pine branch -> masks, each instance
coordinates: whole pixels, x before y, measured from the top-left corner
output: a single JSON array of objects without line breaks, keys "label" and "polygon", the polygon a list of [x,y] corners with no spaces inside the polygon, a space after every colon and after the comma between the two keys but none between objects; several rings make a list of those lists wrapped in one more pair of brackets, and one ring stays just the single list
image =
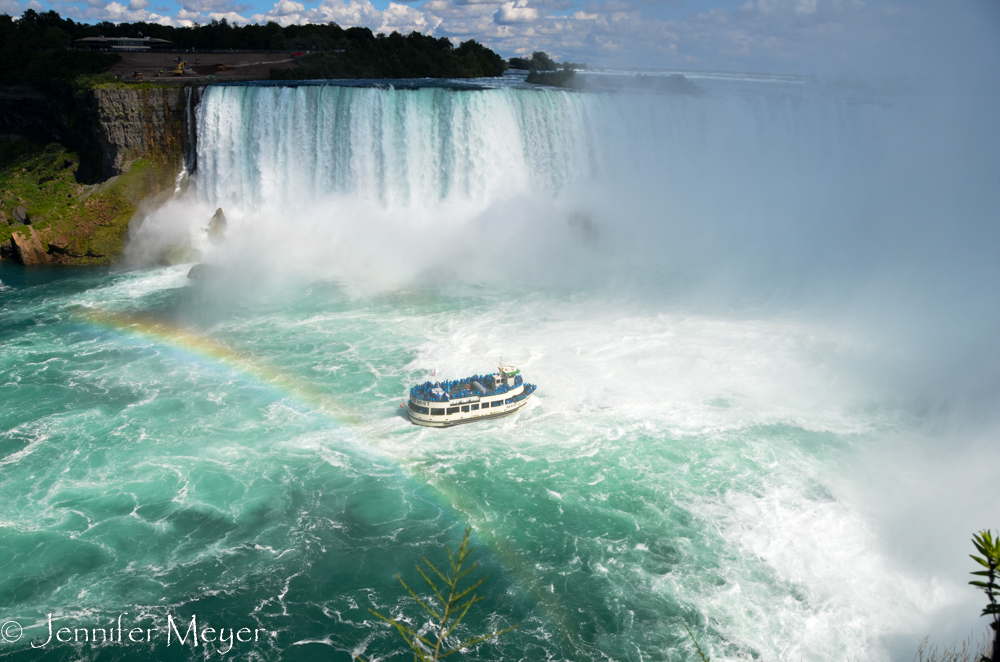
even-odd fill
[{"label": "pine branch", "polygon": [[[456,652],[462,651],[500,636],[515,629],[517,625],[487,634],[469,637],[453,646],[448,646],[447,641],[467,615],[472,605],[485,599],[474,591],[485,583],[487,574],[468,587],[460,588],[458,583],[479,566],[478,562],[462,569],[475,548],[468,544],[471,530],[467,528],[457,554],[446,548],[451,573],[444,574],[424,556],[423,561],[443,584],[440,588],[419,565],[415,566],[418,572],[428,584],[441,606],[440,613],[406,584],[402,577],[397,575],[401,584],[408,593],[433,620],[437,636],[433,643],[426,637],[420,635],[404,623],[369,609],[376,617],[393,626],[414,653],[416,662],[435,662]],[[362,662],[367,662],[360,656],[355,657]]]},{"label": "pine branch", "polygon": [[694,636],[689,627],[685,624],[684,626],[686,630],[693,642],[696,648],[697,652],[699,656],[703,662],[710,662],[710,658],[703,652],[697,640]]}]

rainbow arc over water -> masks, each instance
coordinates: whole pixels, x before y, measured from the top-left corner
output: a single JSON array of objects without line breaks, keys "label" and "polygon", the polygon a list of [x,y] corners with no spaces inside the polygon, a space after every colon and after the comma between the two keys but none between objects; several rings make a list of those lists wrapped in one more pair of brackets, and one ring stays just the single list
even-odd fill
[{"label": "rainbow arc over water", "polygon": [[[428,469],[426,461],[390,452],[377,436],[364,423],[363,419],[340,406],[329,396],[305,381],[267,365],[263,359],[191,330],[152,317],[90,309],[76,310],[75,318],[79,323],[130,338],[149,342],[180,351],[180,356],[192,361],[207,361],[222,365],[245,378],[275,390],[337,426],[350,428],[353,437],[365,451],[374,452],[398,466],[411,478],[429,489],[440,505],[473,529],[476,537],[486,544],[521,589],[543,608],[550,623],[555,625],[564,650],[576,652],[577,648],[566,626],[568,610],[553,593],[539,584],[528,561],[495,530],[479,505]],[[420,428],[424,434],[435,434],[441,431]]]}]

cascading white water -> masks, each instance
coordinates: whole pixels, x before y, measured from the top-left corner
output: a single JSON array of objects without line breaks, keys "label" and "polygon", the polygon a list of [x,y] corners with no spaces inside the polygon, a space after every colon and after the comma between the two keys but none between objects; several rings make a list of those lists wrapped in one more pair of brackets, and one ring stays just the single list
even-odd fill
[{"label": "cascading white water", "polygon": [[434,88],[407,90],[329,86],[223,86],[209,88],[200,109],[198,150],[201,191],[210,202],[255,208],[314,200],[329,193],[345,194],[394,206],[417,207],[452,198],[484,202],[533,189],[558,194],[595,179],[659,181],[669,190],[679,179],[683,186],[714,169],[723,186],[746,166],[750,152],[771,163],[757,163],[767,169],[784,168],[790,173],[805,162],[825,158],[827,169],[834,170],[868,143],[866,134],[879,128],[863,115],[878,109],[864,104],[849,108],[840,100],[773,94],[690,96],[582,94],[570,92],[505,88],[471,91]]},{"label": "cascading white water", "polygon": [[521,191],[533,184],[561,191],[598,157],[580,130],[592,122],[593,107],[586,98],[554,92],[527,93],[513,90],[462,92],[438,88],[395,90],[325,86],[294,87],[211,87],[202,103],[199,121],[199,182],[205,196],[219,203],[257,208],[313,200],[328,193],[340,193],[393,206],[411,207],[448,199],[491,200],[504,192]]},{"label": "cascading white water", "polygon": [[[479,90],[237,86],[207,88],[199,113],[197,199],[176,200],[150,216],[132,237],[132,250],[182,229],[203,241],[206,258],[222,266],[194,289],[200,310],[227,310],[232,300],[277,301],[275,316],[224,321],[219,328],[266,357],[278,347],[298,348],[275,359],[336,386],[378,446],[440,471],[432,480],[463,505],[460,516],[524,556],[507,567],[543,608],[541,636],[524,633],[526,645],[557,635],[585,641],[579,659],[685,658],[683,622],[701,627],[717,658],[907,659],[924,633],[967,633],[965,625],[934,626],[942,613],[969,606],[956,559],[966,529],[990,524],[941,512],[920,526],[958,542],[888,551],[916,481],[940,503],[967,501],[986,478],[972,477],[960,496],[934,491],[928,466],[953,475],[980,432],[961,430],[939,442],[940,419],[925,416],[924,403],[994,396],[955,366],[988,378],[994,361],[983,347],[997,315],[980,303],[998,275],[989,251],[998,242],[981,221],[997,202],[987,164],[953,122],[913,89],[880,94],[802,80],[746,81],[700,81],[695,94],[586,93],[506,87]],[[449,376],[475,371],[496,354],[522,362],[541,385],[537,407],[509,429],[476,428],[420,438],[383,410],[430,366]],[[208,246],[202,228],[219,205],[231,220],[225,244]],[[375,380],[333,378],[346,365]],[[358,327],[355,311],[371,306],[380,311]],[[310,324],[320,332],[304,343]]]},{"label": "cascading white water", "polygon": [[[901,218],[871,215],[869,201],[875,195],[894,196],[905,173],[894,173],[881,159],[882,150],[898,133],[899,109],[907,100],[845,96],[819,85],[704,82],[696,94],[598,94],[505,87],[480,90],[363,88],[331,86],[214,86],[207,89],[199,113],[198,186],[203,200],[239,218],[254,216],[253,226],[309,227],[310,241],[330,248],[365,240],[352,235],[361,224],[378,228],[385,250],[365,247],[366,252],[391,254],[394,241],[425,258],[407,272],[412,276],[443,261],[458,262],[487,226],[505,228],[490,239],[494,248],[516,249],[525,259],[516,272],[546,278],[537,267],[545,261],[560,273],[579,264],[584,255],[566,248],[570,243],[600,244],[597,251],[584,254],[589,270],[651,268],[702,279],[706,272],[746,284],[743,272],[753,270],[771,285],[795,275],[823,279],[832,271],[841,277],[845,260],[863,273],[873,267],[872,252],[894,253],[888,243]],[[448,241],[415,232],[419,229],[448,228]],[[859,224],[870,226],[869,243],[859,247],[856,237]],[[810,253],[822,247],[820,259]]]}]

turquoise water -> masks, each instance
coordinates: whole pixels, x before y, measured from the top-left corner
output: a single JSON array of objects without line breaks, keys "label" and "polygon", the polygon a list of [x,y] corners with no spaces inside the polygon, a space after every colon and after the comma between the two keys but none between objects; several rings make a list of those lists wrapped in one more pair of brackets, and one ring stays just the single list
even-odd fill
[{"label": "turquoise water", "polygon": [[[524,90],[432,91],[210,88],[200,110],[198,168],[191,187],[131,229],[125,269],[31,270],[0,262],[0,618],[20,624],[22,638],[0,644],[10,659],[350,659],[405,659],[398,639],[368,612],[369,607],[426,624],[394,576],[419,585],[413,565],[424,555],[438,562],[470,526],[488,584],[465,635],[519,623],[519,629],[477,650],[481,660],[691,660],[695,654],[686,625],[714,660],[909,659],[924,634],[975,625],[976,610],[958,626],[940,617],[970,607],[961,565],[927,551],[941,546],[898,534],[919,507],[922,529],[964,534],[969,522],[988,519],[989,509],[950,511],[938,482],[978,489],[989,481],[987,469],[960,478],[934,448],[967,446],[968,435],[911,384],[921,338],[894,332],[909,290],[885,283],[895,225],[867,225],[868,243],[853,251],[854,224],[824,225],[871,194],[865,176],[882,176],[892,138],[877,141],[897,119],[892,104],[746,90],[680,98],[593,96]],[[400,407],[412,383],[489,371],[502,356],[540,388],[530,404],[511,418],[440,431],[412,426]],[[256,641],[192,646],[166,640],[170,617],[185,631],[193,615],[201,626],[254,630]],[[85,628],[161,628],[138,642],[47,642],[49,613],[56,627]],[[190,265],[156,266],[157,258],[176,246],[197,250],[215,269],[190,280]],[[203,228],[219,204],[230,219],[224,244],[209,243]],[[832,186],[856,185],[855,196],[837,196]],[[858,282],[884,284],[880,299]]]},{"label": "turquoise water", "polygon": [[[265,298],[220,312],[205,304],[206,292],[186,279],[186,267],[124,272],[25,272],[4,265],[3,362],[3,409],[4,594],[27,635],[44,637],[45,615],[95,628],[121,613],[162,623],[166,614],[265,628],[278,634],[253,650],[267,658],[326,659],[335,651],[387,655],[399,645],[365,610],[407,603],[392,577],[426,555],[458,540],[465,525],[474,528],[479,558],[492,578],[478,627],[520,623],[520,629],[481,651],[489,659],[691,658],[685,623],[722,659],[769,655],[789,645],[803,658],[822,657],[824,648],[874,645],[867,628],[850,620],[876,615],[785,567],[787,554],[857,554],[804,539],[774,550],[796,519],[845,528],[841,535],[864,536],[864,521],[832,496],[826,473],[849,459],[854,445],[871,437],[875,417],[857,412],[812,414],[794,394],[769,395],[787,410],[760,408],[764,393],[734,392],[731,371],[786,371],[828,341],[791,326],[673,316],[603,299],[542,290],[525,296],[429,288],[358,297],[332,282],[315,282],[283,301]],[[526,374],[544,385],[533,405],[509,421],[435,431],[411,426],[398,408],[409,386],[435,367],[439,375],[488,368],[488,356],[520,356]],[[801,639],[800,629],[819,618],[826,621],[821,641]],[[773,527],[766,542],[743,538],[741,527]],[[138,648],[99,647],[99,658],[137,654]],[[187,332],[138,333],[158,322]],[[218,349],[194,349],[190,337],[209,338]],[[95,309],[120,315],[113,322],[93,317]],[[183,655],[160,642],[154,654]],[[745,334],[769,337],[763,349]]]}]

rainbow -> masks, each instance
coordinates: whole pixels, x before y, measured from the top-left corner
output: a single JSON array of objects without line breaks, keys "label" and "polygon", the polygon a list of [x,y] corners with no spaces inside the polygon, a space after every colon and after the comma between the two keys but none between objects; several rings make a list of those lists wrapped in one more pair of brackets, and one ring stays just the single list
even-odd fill
[{"label": "rainbow", "polygon": [[265,364],[259,359],[187,329],[148,317],[81,308],[73,315],[78,323],[133,338],[138,338],[177,350],[193,359],[212,361],[260,384],[276,390],[338,426],[350,427],[359,441],[365,442],[366,447],[396,464],[411,478],[428,488],[445,510],[449,510],[474,529],[475,536],[484,542],[527,595],[544,610],[550,623],[555,624],[563,648],[573,657],[578,657],[579,647],[574,641],[567,626],[569,610],[558,601],[555,595],[541,587],[532,572],[529,560],[522,558],[520,551],[496,534],[481,508],[449,485],[439,482],[440,477],[425,470],[422,462],[412,458],[396,456],[386,451],[377,438],[365,433],[361,418],[343,409],[327,395],[304,382]]},{"label": "rainbow", "polygon": [[361,424],[361,419],[338,406],[333,400],[310,385],[263,364],[260,360],[190,330],[147,317],[101,311],[77,311],[76,320],[105,330],[143,339],[180,350],[194,357],[219,363],[250,379],[275,390],[304,405],[338,425],[356,426]]}]

